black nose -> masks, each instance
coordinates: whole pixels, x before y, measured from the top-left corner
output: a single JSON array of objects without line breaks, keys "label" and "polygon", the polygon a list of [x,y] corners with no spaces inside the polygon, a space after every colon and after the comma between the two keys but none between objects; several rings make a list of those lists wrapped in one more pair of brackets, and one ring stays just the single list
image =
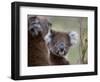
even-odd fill
[{"label": "black nose", "polygon": [[64,44],[61,44],[60,47],[60,51],[64,51]]},{"label": "black nose", "polygon": [[34,32],[34,29],[33,28],[29,29],[32,31],[30,32]]},{"label": "black nose", "polygon": [[60,51],[63,52],[64,50],[64,48],[60,48]]}]

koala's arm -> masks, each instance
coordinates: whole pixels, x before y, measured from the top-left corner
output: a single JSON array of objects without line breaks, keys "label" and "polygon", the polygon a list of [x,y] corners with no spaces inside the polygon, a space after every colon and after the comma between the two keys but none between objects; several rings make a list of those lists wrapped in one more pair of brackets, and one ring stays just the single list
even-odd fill
[{"label": "koala's arm", "polygon": [[70,63],[67,59],[63,58],[62,63],[62,65],[70,65]]},{"label": "koala's arm", "polygon": [[69,65],[70,63],[66,58],[54,55],[51,53],[50,54],[50,60],[51,58],[52,65]]}]

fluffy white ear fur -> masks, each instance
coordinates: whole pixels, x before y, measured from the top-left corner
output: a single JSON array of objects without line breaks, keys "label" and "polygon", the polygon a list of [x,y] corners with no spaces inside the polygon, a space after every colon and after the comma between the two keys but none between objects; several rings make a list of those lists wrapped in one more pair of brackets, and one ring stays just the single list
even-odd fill
[{"label": "fluffy white ear fur", "polygon": [[78,33],[74,31],[73,31],[69,33],[70,40],[72,45],[77,44],[79,37]]},{"label": "fluffy white ear fur", "polygon": [[50,29],[47,34],[46,36],[45,34],[44,40],[45,40],[47,44],[51,42],[51,37],[50,39],[51,34]]}]

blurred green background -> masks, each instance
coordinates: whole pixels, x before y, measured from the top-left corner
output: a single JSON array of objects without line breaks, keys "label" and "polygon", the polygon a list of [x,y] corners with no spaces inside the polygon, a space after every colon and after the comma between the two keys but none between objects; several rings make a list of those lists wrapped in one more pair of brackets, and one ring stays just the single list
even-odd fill
[{"label": "blurred green background", "polygon": [[[52,24],[52,29],[57,30],[55,31],[67,32],[76,31],[79,35],[79,39],[78,43],[74,46],[70,48],[68,55],[68,56],[65,57],[70,61],[71,64],[85,64],[89,63],[87,61],[88,54],[87,56],[87,43],[83,41],[85,36],[85,40],[86,41],[87,37],[87,30],[88,26],[87,28],[88,24],[87,26],[88,22],[88,18],[86,17],[71,17],[67,16],[69,17],[65,16],[49,16],[50,20]],[[84,52],[85,50],[85,54],[81,52]],[[84,44],[83,46],[83,42],[85,43]],[[84,49],[83,47],[85,45]],[[83,57],[83,61],[82,59]],[[84,62],[85,59],[85,63]]]}]

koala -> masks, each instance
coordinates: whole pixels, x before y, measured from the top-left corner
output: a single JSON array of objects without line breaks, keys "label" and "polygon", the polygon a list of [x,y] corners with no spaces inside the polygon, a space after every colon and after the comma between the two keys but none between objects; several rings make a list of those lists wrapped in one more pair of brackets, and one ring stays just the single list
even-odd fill
[{"label": "koala", "polygon": [[43,16],[28,16],[28,66],[40,66],[49,65],[51,64],[49,50],[48,51],[48,47],[47,45],[49,41],[48,36],[50,35],[50,31],[51,23],[49,22],[47,17]]},{"label": "koala", "polygon": [[48,44],[50,52],[50,58],[53,66],[54,65],[68,65],[71,63],[66,59],[65,58],[64,56],[68,54],[67,53],[69,52],[70,47],[76,44],[78,40],[78,34],[75,32],[67,32],[69,33],[63,32],[59,32],[52,30],[51,29],[51,34],[50,39],[51,37],[50,43]]}]

